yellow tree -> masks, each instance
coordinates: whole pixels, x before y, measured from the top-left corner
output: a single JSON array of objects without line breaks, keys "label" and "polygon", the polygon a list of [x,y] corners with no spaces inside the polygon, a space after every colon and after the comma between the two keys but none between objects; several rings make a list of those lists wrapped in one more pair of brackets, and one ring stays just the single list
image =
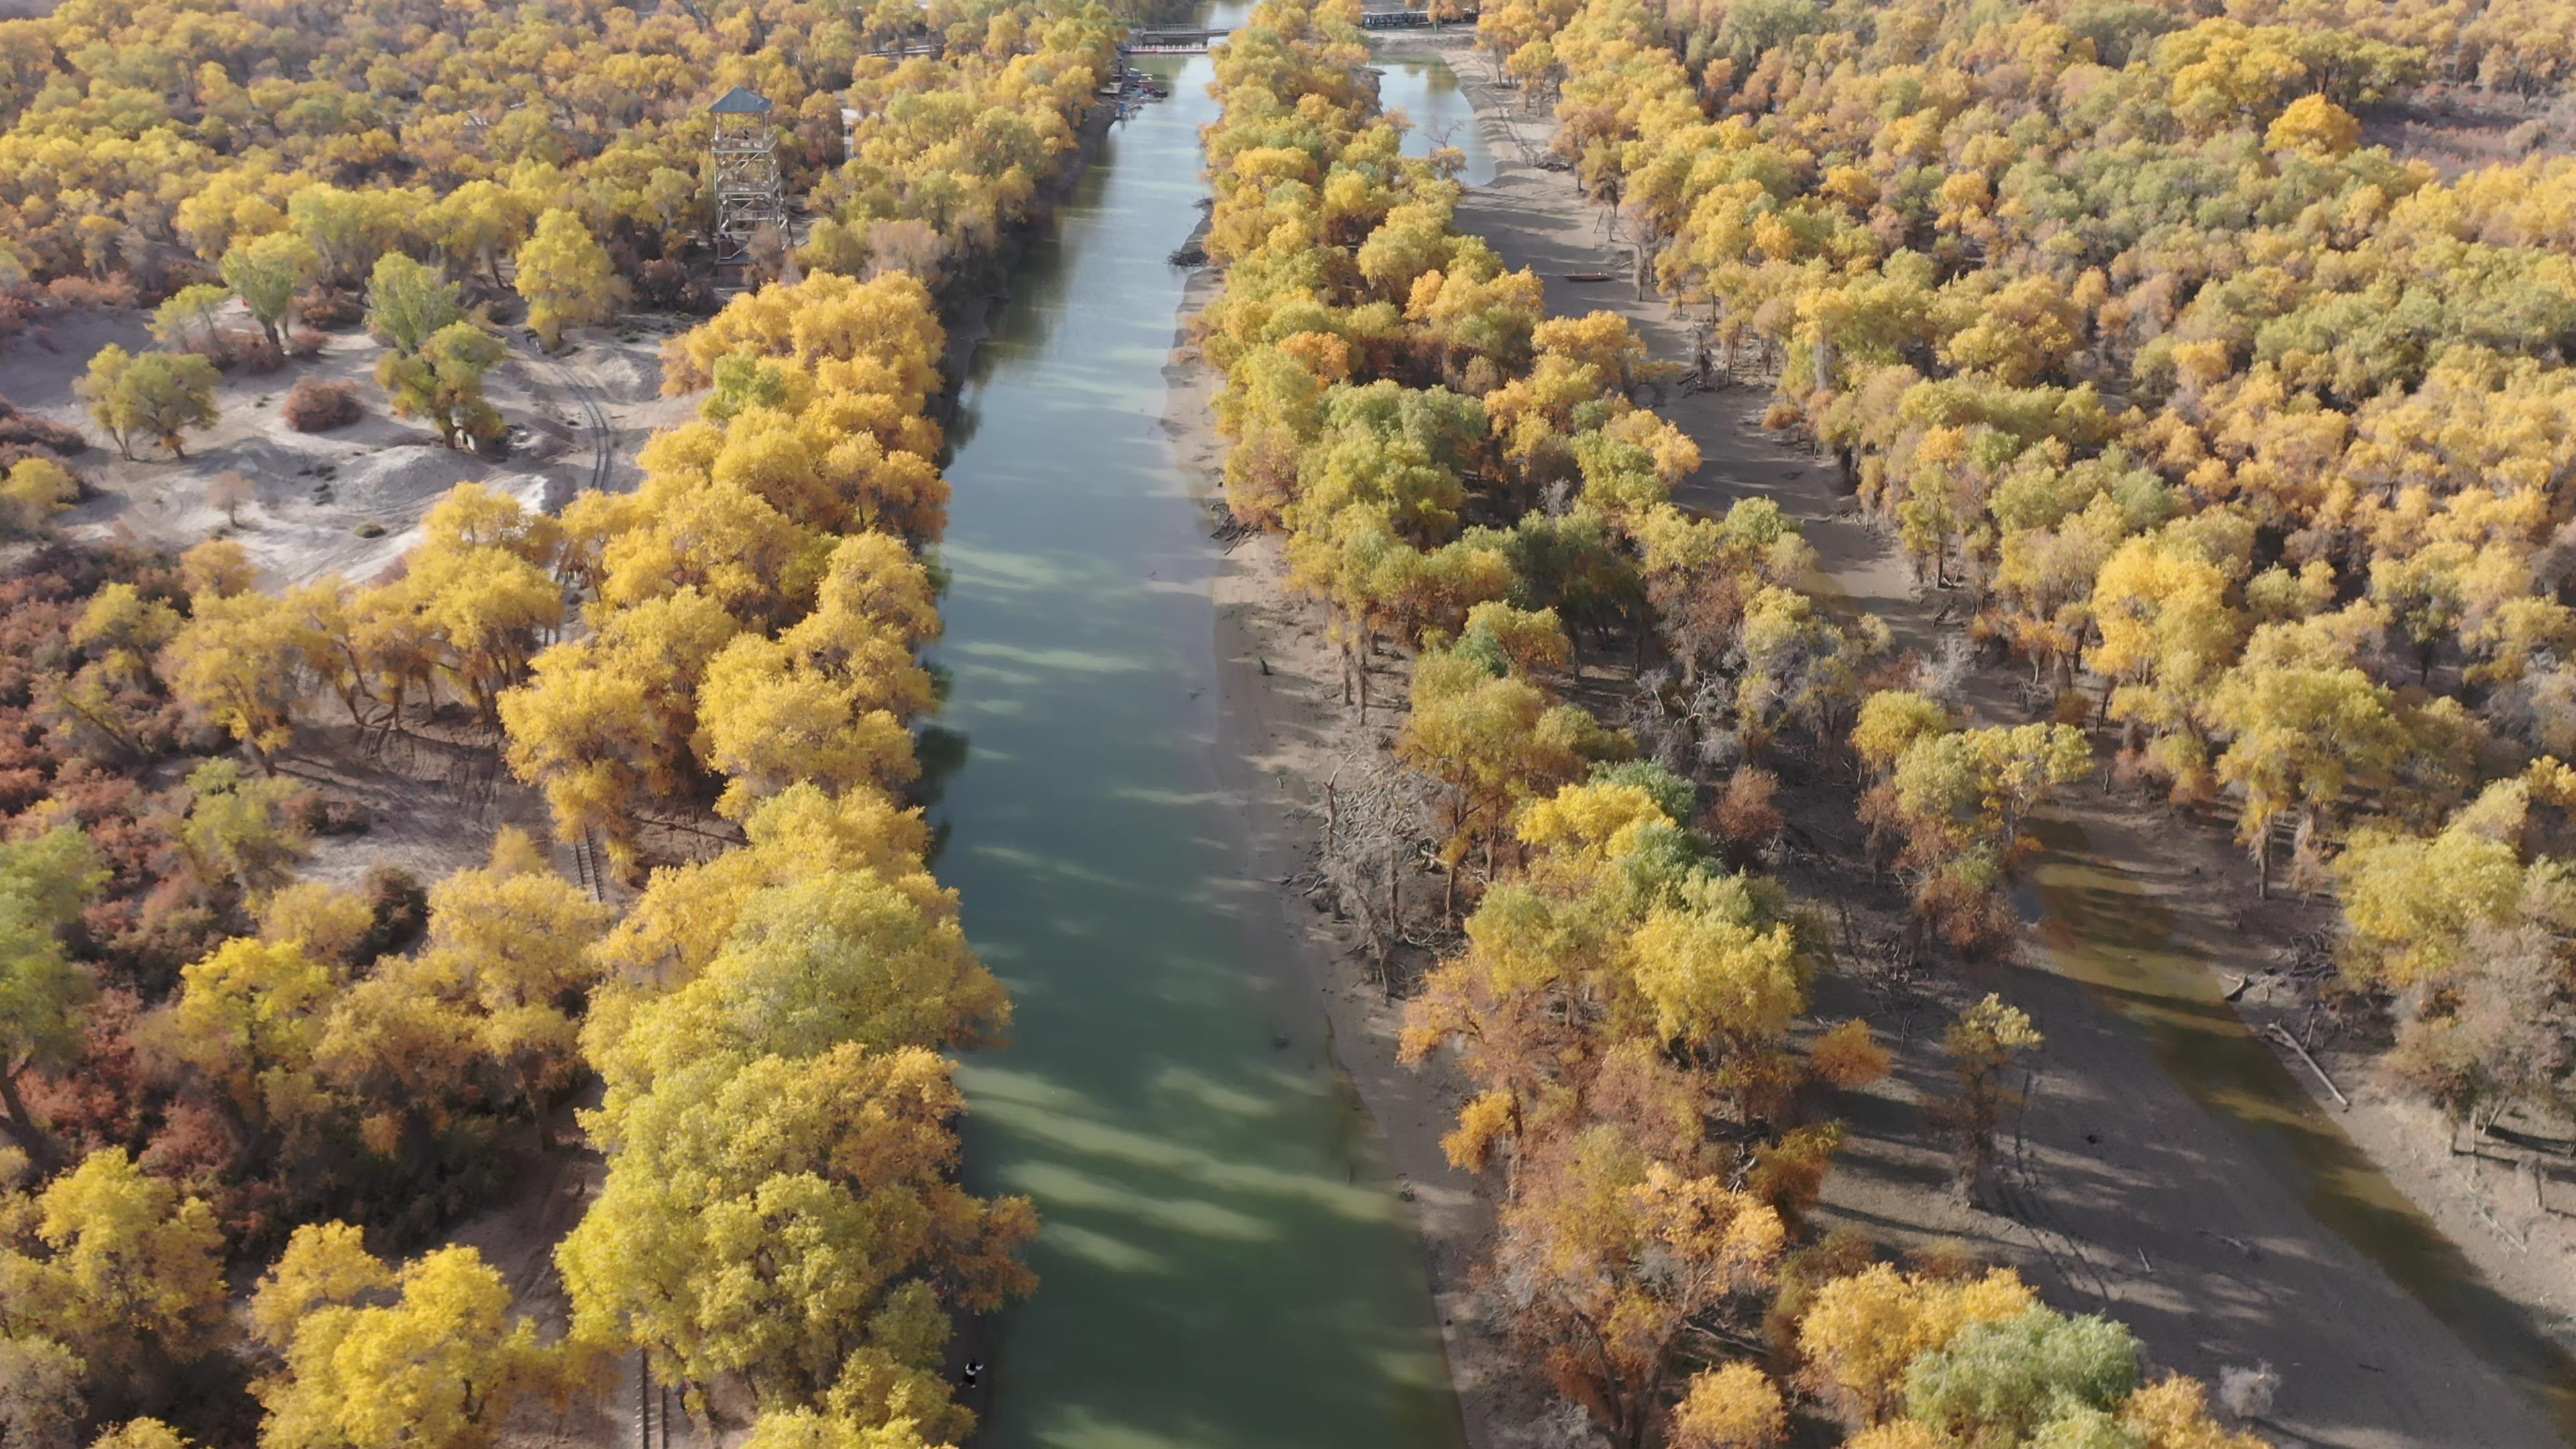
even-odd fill
[{"label": "yellow tree", "polygon": [[254,1382],[253,1391],[266,1409],[260,1437],[263,1449],[477,1449],[497,1442],[514,1408],[530,1397],[562,1391],[578,1362],[575,1351],[540,1346],[533,1322],[511,1319],[509,1285],[473,1248],[442,1248],[393,1271],[366,1255],[353,1230],[337,1223],[300,1227],[252,1299],[251,1315],[260,1335],[282,1360],[281,1371]]},{"label": "yellow tree", "polygon": [[2037,1297],[2010,1269],[1996,1269],[1977,1279],[1957,1280],[1907,1274],[1881,1263],[1854,1275],[1834,1279],[1816,1288],[1798,1325],[1798,1347],[1813,1378],[1837,1406],[1863,1426],[1879,1423],[1899,1407],[1906,1368],[1919,1356],[1945,1346],[1970,1324],[2013,1320],[2037,1305]]},{"label": "yellow tree", "polygon": [[507,827],[496,838],[486,867],[454,873],[430,891],[429,947],[468,1001],[485,1053],[511,1070],[543,1143],[551,1140],[550,1106],[577,1070],[576,1016],[583,993],[595,975],[587,949],[604,934],[615,913],[552,870],[527,834]]},{"label": "yellow tree", "polygon": [[170,1023],[175,1054],[201,1074],[254,1138],[265,1137],[275,1125],[316,1105],[320,1090],[312,1075],[313,1057],[338,988],[330,971],[296,945],[240,937],[184,968]]},{"label": "yellow tree", "polygon": [[608,321],[627,291],[604,250],[572,211],[552,207],[538,218],[534,232],[518,252],[514,288],[529,305],[529,324],[548,351],[560,347],[563,327]]},{"label": "yellow tree", "polygon": [[0,1280],[23,1292],[37,1331],[76,1353],[90,1376],[109,1382],[135,1382],[200,1357],[214,1346],[224,1314],[223,1239],[210,1206],[140,1169],[120,1148],[93,1153],[33,1196],[0,1195]]},{"label": "yellow tree", "polygon": [[225,595],[199,593],[192,601],[190,619],[161,651],[160,671],[178,700],[240,741],[264,771],[274,774],[274,754],[291,743],[303,663],[315,648],[304,614],[286,601],[248,592]]},{"label": "yellow tree", "polygon": [[814,1055],[750,1057],[719,1050],[679,1062],[645,1094],[611,1102],[592,1125],[613,1156],[606,1186],[558,1252],[578,1340],[607,1348],[644,1347],[664,1380],[685,1385],[695,1402],[718,1383],[745,1383],[765,1409],[793,1409],[836,1397],[870,1423],[907,1417],[944,1436],[969,1422],[950,1405],[941,1363],[950,1309],[988,1310],[1034,1286],[1016,1254],[1036,1228],[1026,1199],[977,1200],[955,1185],[953,1117],[964,1107],[943,1059],[918,1047],[883,1052],[848,1044]]}]

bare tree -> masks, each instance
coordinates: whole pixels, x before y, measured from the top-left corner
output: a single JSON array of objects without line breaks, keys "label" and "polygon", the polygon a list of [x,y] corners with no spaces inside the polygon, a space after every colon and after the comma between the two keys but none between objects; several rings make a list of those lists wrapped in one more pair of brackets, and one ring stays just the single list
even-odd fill
[{"label": "bare tree", "polygon": [[224,512],[229,526],[239,527],[239,509],[255,500],[255,489],[250,480],[239,471],[227,469],[214,475],[204,484],[204,500],[207,506]]},{"label": "bare tree", "polygon": [[1321,873],[1345,913],[1360,923],[1370,938],[1375,970],[1384,994],[1394,994],[1391,958],[1394,945],[1405,939],[1401,881],[1426,832],[1438,788],[1432,781],[1385,758],[1344,757],[1327,783]]}]

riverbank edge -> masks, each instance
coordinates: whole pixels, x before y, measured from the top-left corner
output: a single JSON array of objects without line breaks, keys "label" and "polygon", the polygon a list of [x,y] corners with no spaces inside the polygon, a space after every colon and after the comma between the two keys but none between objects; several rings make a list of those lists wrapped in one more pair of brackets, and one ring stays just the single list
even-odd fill
[{"label": "riverbank edge", "polygon": [[[1222,791],[1238,803],[1254,916],[1247,926],[1251,951],[1282,956],[1324,1012],[1334,1066],[1351,1084],[1383,1143],[1417,1234],[1452,1391],[1469,1449],[1505,1449],[1544,1402],[1508,1341],[1490,1328],[1477,1300],[1476,1271],[1489,1255],[1495,1213],[1489,1195],[1449,1163],[1440,1141],[1468,1094],[1456,1072],[1437,1060],[1416,1071],[1397,1061],[1403,1009],[1368,979],[1357,942],[1342,937],[1330,912],[1290,887],[1321,855],[1323,818],[1318,806],[1336,761],[1383,755],[1394,715],[1363,724],[1339,703],[1339,677],[1321,607],[1292,591],[1279,538],[1252,534],[1222,548],[1210,579],[1218,699],[1212,763]],[[1224,452],[1211,407],[1221,381],[1192,342],[1193,324],[1222,288],[1222,273],[1202,265],[1186,283],[1165,374],[1164,426],[1176,466],[1199,497],[1221,500]],[[1401,699],[1404,683],[1381,678],[1377,697]]]},{"label": "riverbank edge", "polygon": [[[977,288],[943,287],[937,298],[947,342],[942,359],[942,390],[925,409],[945,434],[957,418],[977,354],[992,331],[996,317],[1015,297],[1007,281],[1021,269],[1039,238],[1056,234],[1059,210],[1089,170],[1117,117],[1117,103],[1096,103],[1077,130],[1075,148],[1037,192],[1027,220],[1007,233],[985,266],[1000,283]],[[951,449],[943,439],[941,463],[943,472]]]}]

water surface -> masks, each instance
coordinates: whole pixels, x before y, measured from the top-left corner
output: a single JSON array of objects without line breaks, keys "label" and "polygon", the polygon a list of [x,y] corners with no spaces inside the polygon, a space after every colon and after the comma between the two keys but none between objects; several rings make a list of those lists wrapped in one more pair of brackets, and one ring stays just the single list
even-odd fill
[{"label": "water surface", "polygon": [[1030,1256],[1043,1286],[995,1326],[987,1384],[968,1399],[985,1418],[980,1445],[1116,1449],[1454,1449],[1461,1441],[1411,1215],[1394,1191],[1380,1140],[1332,1062],[1321,1010],[1296,964],[1248,949],[1257,912],[1275,911],[1276,882],[1246,881],[1241,805],[1222,788],[1211,760],[1217,726],[1209,522],[1163,435],[1164,382],[1185,275],[1165,261],[1196,225],[1204,189],[1197,129],[1214,116],[1205,58],[1161,57],[1174,97],[1112,130],[1048,236],[1032,250],[961,393],[944,564],[952,576],[936,660],[954,681],[939,723],[941,878],[961,891],[967,933],[1016,998],[1015,1042],[965,1061],[967,1174],[977,1189],[1032,1195],[1047,1225]]}]

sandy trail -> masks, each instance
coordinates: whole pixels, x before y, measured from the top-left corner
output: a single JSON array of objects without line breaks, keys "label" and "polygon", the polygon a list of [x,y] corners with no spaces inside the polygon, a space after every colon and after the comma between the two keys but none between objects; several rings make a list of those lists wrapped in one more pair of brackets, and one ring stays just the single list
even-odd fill
[{"label": "sandy trail", "polygon": [[[2022,1267],[2058,1307],[2116,1315],[2141,1333],[2153,1363],[2212,1379],[2223,1366],[2269,1360],[2286,1380],[2265,1428],[2281,1443],[2385,1449],[2563,1444],[2536,1403],[2316,1215],[2278,1149],[2247,1132],[2268,1115],[2319,1123],[2290,1105],[2245,1100],[2217,1117],[2174,1078],[2132,1017],[2173,1010],[2173,1003],[2096,991],[2033,950],[2024,966],[1982,968],[1893,1004],[1845,979],[1824,988],[1826,1012],[1868,1012],[1902,1044],[1896,1076],[1850,1106],[1855,1136],[1829,1186],[1825,1218],[1900,1246],[1959,1239]],[[1329,918],[1284,895],[1280,930],[1308,953],[1354,1077],[1415,1187],[1454,1370],[1476,1444],[1509,1444],[1531,1438],[1536,1378],[1476,1316],[1468,1272],[1490,1230],[1490,1211],[1436,1149],[1460,1094],[1454,1081],[1392,1065],[1394,1022]],[[1275,544],[1255,539],[1235,549],[1217,584],[1220,655],[1227,669],[1226,752],[1252,814],[1266,876],[1284,881],[1311,861],[1319,825],[1313,807],[1336,760],[1381,744],[1392,718],[1361,726],[1342,705],[1319,611],[1281,595]],[[1662,411],[1701,443],[1708,466],[1680,492],[1685,505],[1719,510],[1740,496],[1770,496],[1802,523],[1824,559],[1824,586],[1890,621],[1903,647],[1930,648],[1948,623],[1942,597],[1917,589],[1905,564],[1842,490],[1836,469],[1761,431],[1762,394],[1741,389],[1666,398]],[[1571,176],[1532,165],[1544,131],[1447,41],[1500,170],[1465,200],[1458,224],[1490,241],[1509,264],[1539,269],[1554,314],[1606,308],[1628,316],[1664,360],[1690,359],[1691,331],[1660,298],[1640,298]],[[2048,1034],[1999,1215],[1960,1204],[1922,1103],[1946,1090],[1937,1029],[1959,1000],[1992,988],[2028,1008]],[[2172,915],[2172,956],[2245,960],[2249,942],[2234,913],[2251,899],[2231,877],[2223,840],[2105,798],[2082,802],[2092,861]],[[2568,1293],[2564,1256],[2496,1251],[2459,1265],[2464,1295],[2514,1294],[2535,1307]],[[1174,367],[1171,421],[1182,462],[1214,474],[1223,455],[1208,423],[1206,369],[1185,361]],[[1814,853],[1858,858],[1861,833],[1846,809]],[[2355,1113],[2392,1107],[2364,1086]],[[1618,281],[1582,283],[1565,272],[1610,271]],[[1377,696],[1397,698],[1401,677],[1381,677]],[[1203,275],[1192,307],[1214,290]]]}]

